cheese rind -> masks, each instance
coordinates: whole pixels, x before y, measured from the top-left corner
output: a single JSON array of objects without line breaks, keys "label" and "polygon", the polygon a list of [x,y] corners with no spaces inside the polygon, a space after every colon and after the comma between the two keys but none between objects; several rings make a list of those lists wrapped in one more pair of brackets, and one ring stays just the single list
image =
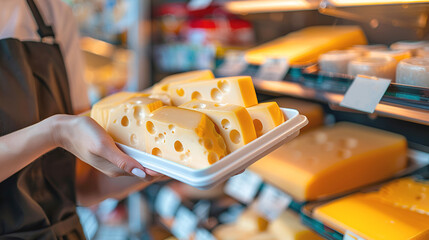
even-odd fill
[{"label": "cheese rind", "polygon": [[268,228],[268,232],[269,232],[275,236],[277,240],[309,240],[307,239],[316,240],[322,240],[323,238],[319,236],[301,223],[301,221],[298,215],[290,210],[286,210],[278,218],[271,222]]},{"label": "cheese rind", "polygon": [[143,124],[145,118],[155,110],[163,106],[162,102],[160,100],[152,99],[145,97],[135,97],[127,100],[121,104],[110,109],[107,123],[105,127],[106,130],[113,139],[117,142],[133,147],[142,151],[146,151],[145,140],[145,134]]},{"label": "cheese rind", "polygon": [[403,84],[416,86],[429,88],[429,58],[415,57],[417,58],[411,58],[402,60],[397,67],[397,71],[396,82]]},{"label": "cheese rind", "polygon": [[171,83],[168,92],[172,99],[174,105],[178,106],[192,100],[205,100],[220,103],[234,104],[245,107],[249,107],[258,104],[256,94],[252,80],[250,76],[239,76],[235,77],[218,78],[210,80],[182,83]]},{"label": "cheese rind", "polygon": [[109,119],[110,111],[115,107],[121,104],[131,98],[136,97],[145,97],[149,95],[144,93],[126,92],[118,92],[120,93],[113,94],[102,99],[95,104],[93,106],[91,110],[91,118],[92,118],[100,125],[104,128],[106,128],[107,123]]},{"label": "cheese rind", "polygon": [[201,100],[194,100],[181,105],[179,107],[198,111],[205,114],[212,120],[219,130],[219,132],[222,136],[227,146],[228,152],[232,152],[252,141],[256,138],[256,134],[251,117],[245,108],[237,105],[229,104],[220,104],[213,102]]},{"label": "cheese rind", "polygon": [[[409,240],[426,239],[429,235],[429,216],[427,211],[419,212],[418,207],[427,208],[427,197],[422,201],[421,196],[426,196],[428,188],[428,183],[419,183],[409,178],[397,180],[382,187],[381,191],[375,192],[354,194],[328,203],[319,207],[314,210],[314,217],[326,224],[341,232],[349,230],[366,239],[381,240],[387,239],[392,240]],[[412,206],[418,206],[413,209]]]},{"label": "cheese rind", "polygon": [[280,109],[276,102],[264,102],[266,103],[261,103],[251,107],[248,107],[247,110],[251,118],[252,118],[257,137],[262,135],[273,129],[285,121],[284,115]]},{"label": "cheese rind", "polygon": [[204,114],[196,111],[176,107],[166,106],[155,110],[151,116],[147,117],[144,123],[146,148],[148,153],[167,159],[192,168],[199,169],[207,167],[221,159],[227,154],[226,147],[224,140],[216,131],[214,123]]},{"label": "cheese rind", "polygon": [[249,169],[259,174],[267,181],[287,192],[298,201],[314,200],[323,197],[341,193],[346,191],[391,177],[396,173],[406,167],[407,159],[407,143],[403,136],[384,131],[350,123],[338,123],[332,127],[327,127],[309,132],[298,137],[293,141],[284,145],[252,165]]},{"label": "cheese rind", "polygon": [[267,58],[279,58],[283,57],[287,58],[290,64],[306,64],[316,62],[320,54],[333,50],[341,49],[345,49],[354,45],[367,43],[366,37],[361,29],[357,26],[312,26],[290,33],[285,36],[261,45],[247,51],[245,57],[248,62],[256,65],[264,63]]},{"label": "cheese rind", "polygon": [[198,71],[193,71],[175,74],[164,78],[160,82],[155,84],[152,89],[152,93],[155,94],[167,94],[168,92],[169,85],[173,83],[182,82],[188,82],[199,81],[203,80],[214,79],[214,76],[211,70],[196,70]]}]

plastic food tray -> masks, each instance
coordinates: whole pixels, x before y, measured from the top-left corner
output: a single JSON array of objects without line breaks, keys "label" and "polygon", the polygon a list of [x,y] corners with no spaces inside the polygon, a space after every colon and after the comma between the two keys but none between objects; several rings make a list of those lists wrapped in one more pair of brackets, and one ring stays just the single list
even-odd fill
[{"label": "plastic food tray", "polygon": [[304,127],[308,122],[307,118],[299,113],[297,110],[292,109],[280,108],[288,120],[280,125],[237,150],[227,155],[219,161],[208,167],[203,169],[194,169],[169,160],[164,159],[121,144],[117,143],[118,147],[127,154],[135,159],[143,166],[187,184],[200,189],[208,189],[236,174],[267,154],[273,151],[285,143],[290,141],[294,138],[299,135],[300,129]]}]

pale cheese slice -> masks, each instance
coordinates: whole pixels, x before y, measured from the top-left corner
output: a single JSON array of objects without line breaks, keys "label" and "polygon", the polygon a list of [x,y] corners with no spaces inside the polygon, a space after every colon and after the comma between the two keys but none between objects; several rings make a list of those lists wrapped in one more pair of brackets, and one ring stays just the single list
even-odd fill
[{"label": "pale cheese slice", "polygon": [[271,222],[268,228],[268,232],[269,232],[275,236],[277,240],[322,240],[323,238],[319,236],[301,223],[300,217],[295,213],[289,210],[283,212],[278,218]]},{"label": "pale cheese slice", "polygon": [[192,168],[199,169],[207,167],[221,159],[227,154],[226,147],[224,140],[216,131],[214,123],[204,114],[196,111],[170,106],[165,106],[154,111],[151,116],[147,116],[144,126],[146,132],[145,139],[147,152],[152,154],[178,163]]},{"label": "pale cheese slice", "polygon": [[215,123],[227,146],[228,152],[232,152],[252,141],[257,137],[253,126],[252,119],[246,109],[246,108],[236,105],[230,104],[220,104],[213,102],[201,100],[194,100],[180,106],[180,107],[195,110],[205,114]]},{"label": "pale cheese slice", "polygon": [[108,120],[105,129],[115,141],[137,149],[142,151],[146,151],[144,133],[145,135],[144,126],[144,119],[155,110],[163,106],[162,102],[159,100],[146,97],[135,97],[129,99],[115,107],[112,107],[109,112]]},{"label": "pale cheese slice", "polygon": [[248,107],[247,110],[251,117],[254,125],[257,136],[258,137],[264,134],[273,129],[285,121],[284,115],[280,109],[276,102],[264,102],[266,103],[261,103],[251,107]]},{"label": "pale cheese slice", "polygon": [[239,76],[235,77],[218,78],[210,80],[182,83],[171,83],[168,91],[173,101],[174,105],[178,106],[192,100],[205,100],[220,103],[225,103],[239,105],[244,107],[248,107],[258,104],[256,94],[252,80],[250,76]]},{"label": "pale cheese slice", "polygon": [[153,94],[164,94],[168,93],[168,88],[171,83],[184,82],[188,82],[199,81],[203,80],[214,79],[214,76],[211,70],[196,70],[198,71],[193,71],[175,74],[164,78],[158,83],[153,86],[152,91]]},{"label": "pale cheese slice", "polygon": [[129,99],[135,97],[145,97],[149,95],[144,93],[128,92],[118,92],[120,93],[113,94],[102,99],[95,104],[93,106],[91,110],[91,118],[92,118],[100,125],[104,128],[106,128],[111,109],[123,103]]}]

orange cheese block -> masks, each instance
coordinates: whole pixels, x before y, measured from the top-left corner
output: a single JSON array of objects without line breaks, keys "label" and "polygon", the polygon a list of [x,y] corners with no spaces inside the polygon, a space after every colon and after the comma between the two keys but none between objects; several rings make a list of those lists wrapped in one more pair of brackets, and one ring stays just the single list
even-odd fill
[{"label": "orange cheese block", "polygon": [[[314,217],[331,227],[343,233],[348,230],[366,239],[379,240],[420,240],[429,239],[429,215],[427,211],[428,205],[426,196],[429,183],[419,183],[409,178],[405,178],[388,184],[382,188],[379,192],[363,193],[354,194],[346,197],[326,204],[319,207],[314,210]],[[424,211],[412,210],[413,206],[420,206],[416,208]]]},{"label": "orange cheese block", "polygon": [[405,168],[407,163],[407,145],[406,140],[403,136],[380,130],[346,122],[338,123],[332,127],[326,127],[303,134],[290,143],[286,144],[249,167],[253,171],[258,173],[276,186],[289,193],[298,201],[307,201],[344,192],[349,190],[385,179],[392,176],[399,171]]},{"label": "orange cheese block", "polygon": [[245,57],[249,63],[258,65],[263,63],[268,58],[275,58],[284,57],[288,59],[290,64],[307,64],[312,62],[316,62],[320,54],[333,50],[345,49],[354,45],[365,44],[367,43],[366,37],[361,29],[357,26],[312,26],[290,33],[285,36],[261,45],[247,51]]}]

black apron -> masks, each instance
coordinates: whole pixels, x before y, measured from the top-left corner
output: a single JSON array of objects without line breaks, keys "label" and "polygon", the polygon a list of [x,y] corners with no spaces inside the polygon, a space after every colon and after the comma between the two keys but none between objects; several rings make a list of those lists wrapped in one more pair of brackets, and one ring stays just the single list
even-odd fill
[{"label": "black apron", "polygon": [[[0,239],[84,239],[83,231],[76,213],[75,173],[75,157],[63,149],[57,148],[41,157],[7,179],[0,183]],[[72,108],[66,71],[60,49],[57,44],[48,44],[41,41],[47,38],[55,38],[52,27],[46,26],[33,0],[27,0],[29,6],[39,28],[38,32],[42,39],[40,42],[20,41],[12,38],[0,40],[0,136],[10,133],[36,123],[52,115],[61,113],[72,114]]]}]

